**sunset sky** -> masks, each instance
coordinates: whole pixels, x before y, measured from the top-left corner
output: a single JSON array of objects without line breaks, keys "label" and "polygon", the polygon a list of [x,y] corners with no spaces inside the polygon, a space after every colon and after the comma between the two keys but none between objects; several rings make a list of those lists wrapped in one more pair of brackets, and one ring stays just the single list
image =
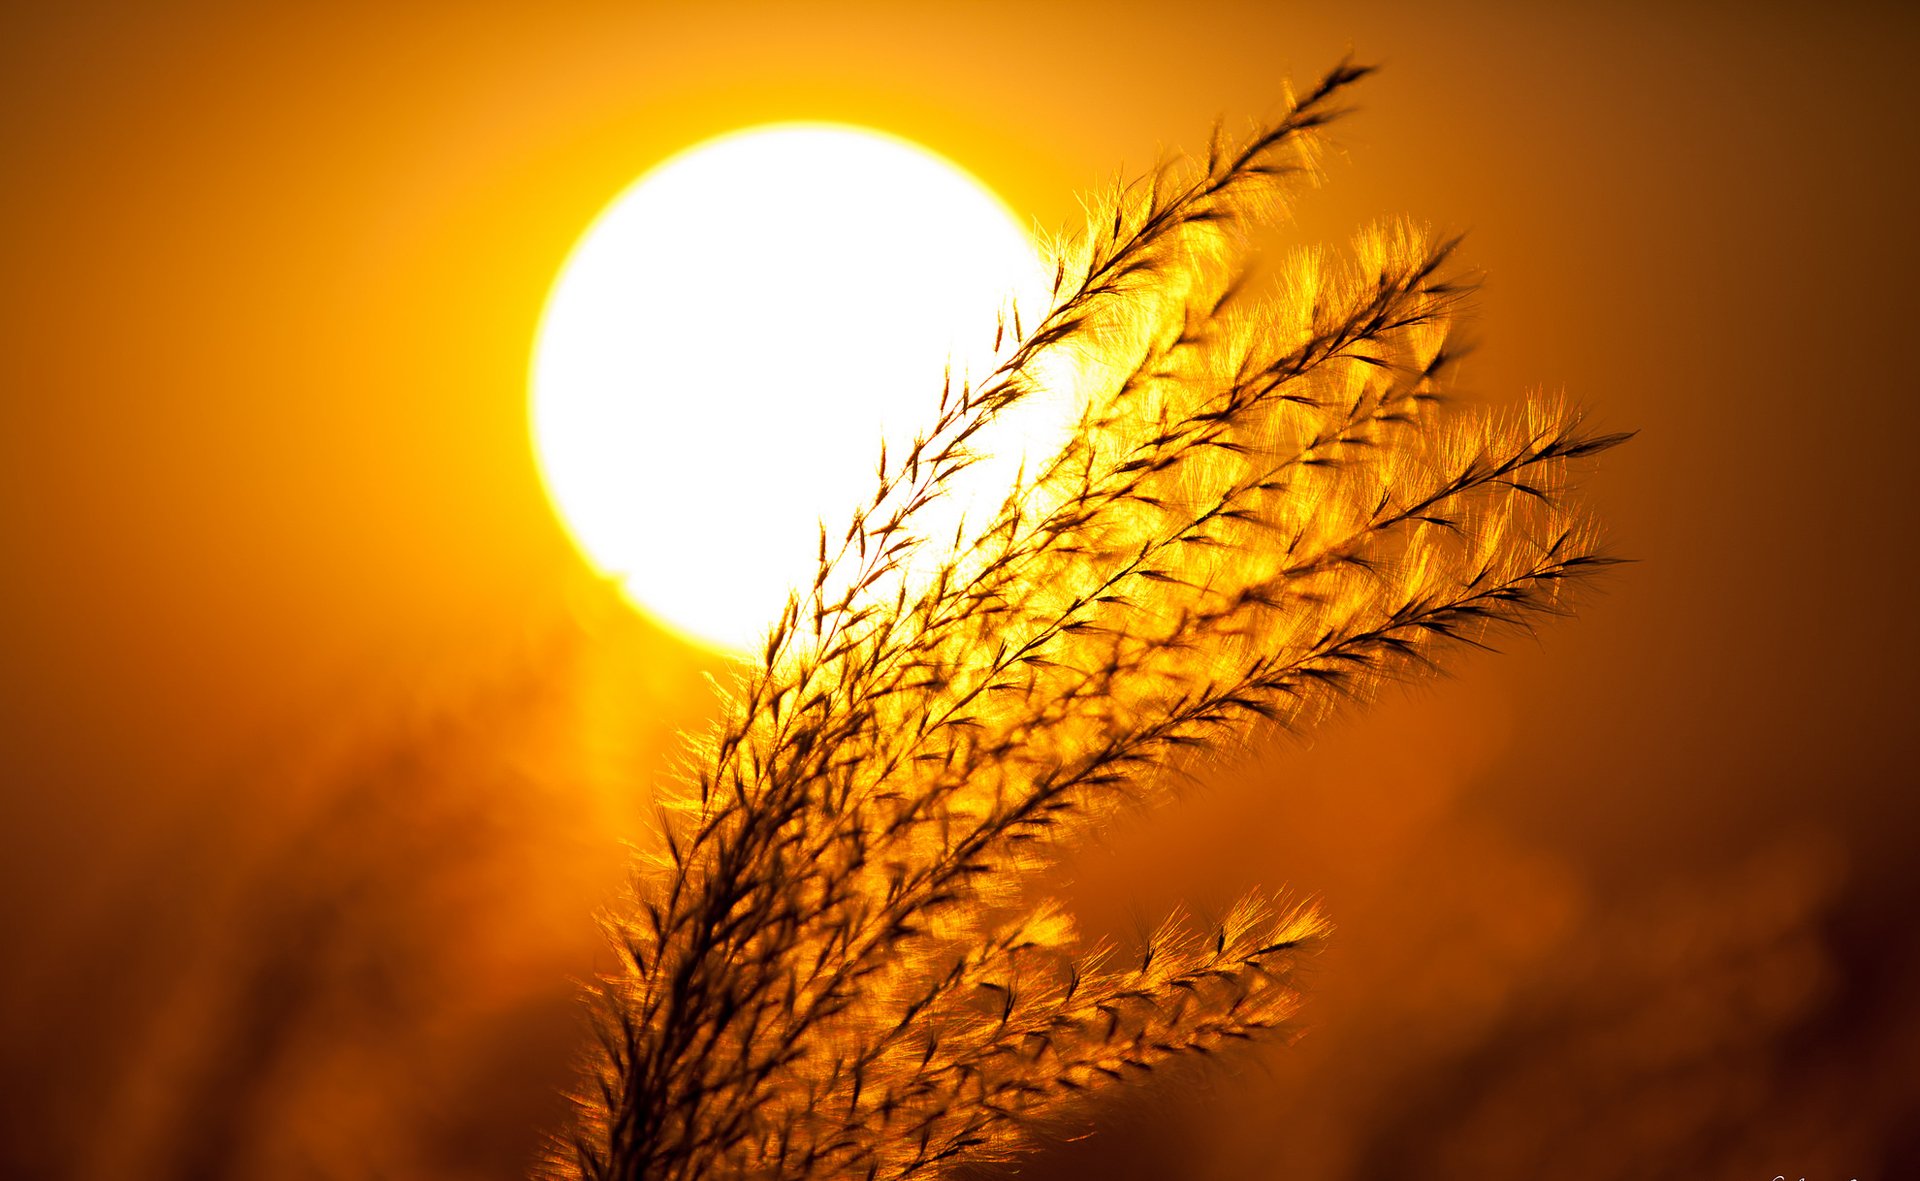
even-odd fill
[{"label": "sunset sky", "polygon": [[1403,215],[1468,235],[1462,257],[1484,274],[1462,393],[1490,404],[1561,390],[1606,429],[1640,431],[1585,481],[1620,567],[1566,619],[1321,728],[1219,762],[1187,805],[1132,825],[1064,868],[1059,889],[1093,931],[1126,941],[1181,902],[1204,914],[1257,885],[1320,898],[1336,925],[1296,1043],[1113,1102],[1084,1139],[1063,1132],[1023,1173],[1042,1178],[1888,1178],[1920,1166],[1920,983],[1911,586],[1916,383],[1903,364],[1917,263],[1911,70],[1920,20],[1892,5],[1148,4],[221,5],[41,6],[0,17],[0,546],[0,935],[0,1173],[24,1177],[518,1177],[564,1119],[579,982],[607,964],[594,913],[619,904],[629,853],[651,841],[649,786],[672,770],[677,733],[706,725],[721,661],[634,614],[579,556],[546,496],[528,437],[527,367],[542,303],[569,249],[603,205],[648,168],[702,139],[759,123],[819,119],[874,127],[944,154],[1045,230],[1073,226],[1081,193],[1280,108],[1286,80],[1309,81],[1347,53],[1381,65],[1281,238],[1338,246],[1367,221]]}]

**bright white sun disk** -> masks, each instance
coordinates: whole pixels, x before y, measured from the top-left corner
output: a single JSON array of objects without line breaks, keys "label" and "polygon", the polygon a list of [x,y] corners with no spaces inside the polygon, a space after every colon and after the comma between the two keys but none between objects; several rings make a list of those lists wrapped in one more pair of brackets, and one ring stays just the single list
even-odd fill
[{"label": "bright white sun disk", "polygon": [[[1048,276],[1027,233],[990,189],[945,159],[899,138],[847,126],[796,124],[752,128],[697,145],[657,166],[614,200],[577,243],[549,295],[531,367],[534,440],[546,483],[578,545],[639,607],[691,638],[726,648],[750,648],[777,615],[790,586],[811,579],[821,519],[832,533],[873,490],[880,437],[899,456],[935,413],[944,366],[981,375],[990,364],[997,319],[1013,297],[1029,319],[1044,308]],[[1023,446],[1048,446],[1064,424],[1063,402],[1030,407],[999,430],[1000,460],[977,475],[979,487],[1005,489]]]}]

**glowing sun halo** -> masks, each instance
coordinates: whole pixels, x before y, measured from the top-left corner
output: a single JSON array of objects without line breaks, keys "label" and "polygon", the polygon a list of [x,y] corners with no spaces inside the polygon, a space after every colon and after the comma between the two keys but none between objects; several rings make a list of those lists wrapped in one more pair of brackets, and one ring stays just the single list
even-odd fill
[{"label": "glowing sun halo", "polygon": [[[536,341],[531,375],[533,434],[545,482],[579,546],[641,608],[687,636],[726,648],[748,648],[777,614],[790,585],[811,576],[821,518],[832,531],[872,489],[879,438],[901,447],[931,417],[949,355],[956,373],[987,367],[997,317],[1011,296],[1029,311],[1041,305],[1048,279],[1031,239],[996,195],[953,163],[908,141],[851,126],[794,124],[750,128],[694,146],[653,168],[614,200],[574,246],[549,296]],[[1002,430],[1016,438],[1058,431],[1060,410],[1040,407]],[[988,468],[981,481],[1006,480],[1016,456]]]}]

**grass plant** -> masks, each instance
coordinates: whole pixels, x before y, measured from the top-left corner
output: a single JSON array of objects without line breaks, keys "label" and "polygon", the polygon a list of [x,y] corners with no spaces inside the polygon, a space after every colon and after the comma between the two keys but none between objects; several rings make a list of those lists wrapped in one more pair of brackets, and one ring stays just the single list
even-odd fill
[{"label": "grass plant", "polygon": [[[1051,305],[1029,322],[1010,312],[990,374],[946,383],[924,435],[879,457],[875,492],[842,528],[821,528],[816,574],[785,606],[661,818],[664,848],[616,930],[624,968],[598,990],[600,1047],[556,1175],[600,1179],[907,1178],[1010,1156],[1036,1122],[1058,1118],[1098,1090],[1283,1028],[1299,1001],[1292,970],[1328,929],[1315,910],[1252,896],[1211,925],[1173,918],[1137,950],[1085,945],[1043,888],[1051,860],[1128,809],[1174,795],[1191,760],[1266,727],[1301,727],[1390,678],[1431,670],[1441,652],[1563,610],[1567,585],[1610,563],[1568,493],[1568,466],[1620,442],[1544,399],[1498,415],[1451,406],[1443,396],[1458,352],[1453,325],[1472,287],[1455,262],[1456,242],[1401,223],[1365,231],[1348,253],[1301,252],[1260,292],[1247,282],[1250,233],[1314,167],[1323,132],[1366,69],[1342,64],[1244,140],[1218,135],[1203,157],[1162,167],[1091,204],[1086,230],[1058,244]],[[948,493],[993,419],[1070,372],[1080,425],[1057,453],[1024,469],[996,511],[949,534],[926,536],[926,507]]]}]

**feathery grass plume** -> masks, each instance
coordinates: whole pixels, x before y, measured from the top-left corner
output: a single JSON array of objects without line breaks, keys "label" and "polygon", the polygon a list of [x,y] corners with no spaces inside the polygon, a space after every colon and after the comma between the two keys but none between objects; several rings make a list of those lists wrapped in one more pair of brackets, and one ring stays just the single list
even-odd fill
[{"label": "feathery grass plume", "polygon": [[[1253,137],[1125,186],[1091,209],[1087,231],[1060,245],[1051,308],[1028,329],[1015,320],[993,373],[943,389],[931,428],[902,455],[881,454],[876,492],[843,532],[822,529],[813,583],[792,597],[663,820],[666,849],[619,935],[626,970],[600,990],[602,1052],[560,1175],[595,1179],[890,1178],[938,1175],[954,1162],[1005,1157],[1033,1121],[1061,1113],[1085,1092],[1276,1029],[1295,1009],[1290,969],[1326,929],[1314,911],[1250,898],[1210,928],[1172,920],[1135,954],[1079,946],[1067,915],[1032,895],[1050,857],[1130,804],[1166,795],[1188,753],[1240,740],[1256,725],[1298,726],[1387,677],[1429,667],[1438,648],[1558,610],[1566,582],[1607,563],[1564,496],[1566,465],[1620,441],[1584,431],[1576,414],[1537,402],[1507,419],[1442,413],[1452,318],[1468,290],[1450,266],[1455,244],[1401,224],[1368,231],[1347,258],[1303,253],[1263,298],[1245,293],[1246,227],[1312,166],[1317,136],[1363,69],[1342,64]],[[947,538],[921,535],[922,512],[974,458],[969,444],[987,423],[1070,363],[1082,404],[1079,428],[1057,454],[1020,477],[992,518]]]}]

